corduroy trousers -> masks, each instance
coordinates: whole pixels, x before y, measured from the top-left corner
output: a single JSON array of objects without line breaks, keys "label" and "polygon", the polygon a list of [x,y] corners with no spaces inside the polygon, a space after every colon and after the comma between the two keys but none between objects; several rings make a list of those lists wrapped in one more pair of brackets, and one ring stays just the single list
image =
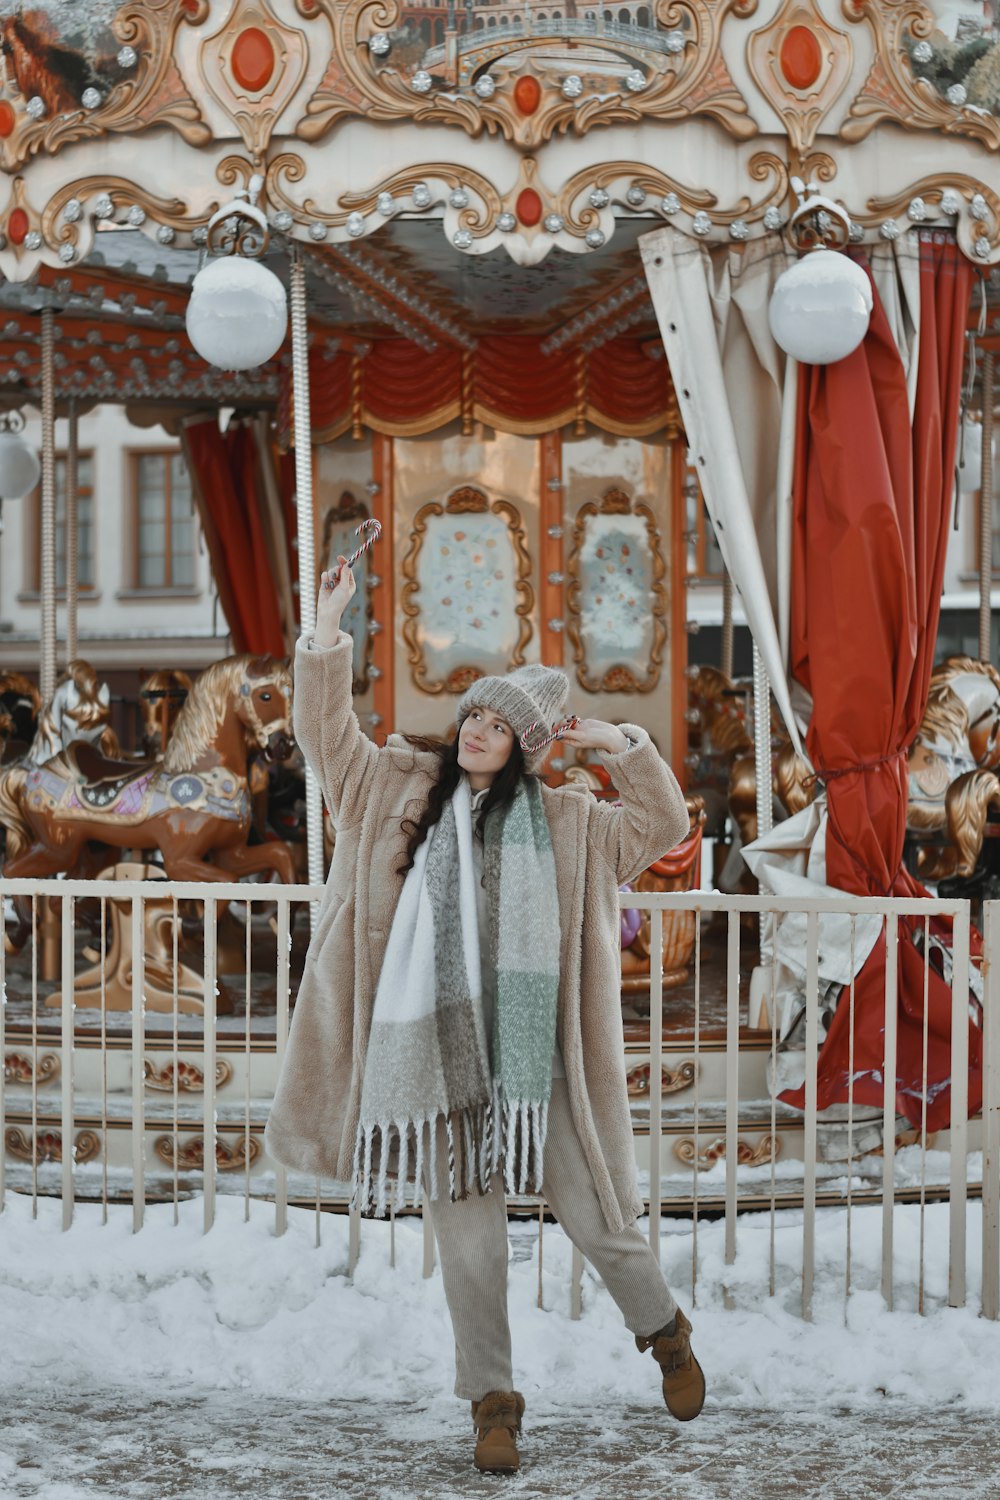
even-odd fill
[{"label": "corduroy trousers", "polygon": [[[508,1241],[504,1184],[496,1175],[490,1193],[452,1202],[448,1194],[446,1132],[441,1124],[438,1145],[438,1198],[428,1197],[426,1172],[424,1210],[431,1215],[456,1345],[456,1395],[475,1401],[493,1391],[508,1391],[514,1388],[507,1300]],[[677,1307],[647,1239],[634,1224],[617,1233],[609,1231],[571,1115],[565,1078],[553,1078],[545,1146],[543,1196],[565,1232],[598,1273],[622,1313],[628,1330],[645,1336],[658,1331],[673,1319]]]}]

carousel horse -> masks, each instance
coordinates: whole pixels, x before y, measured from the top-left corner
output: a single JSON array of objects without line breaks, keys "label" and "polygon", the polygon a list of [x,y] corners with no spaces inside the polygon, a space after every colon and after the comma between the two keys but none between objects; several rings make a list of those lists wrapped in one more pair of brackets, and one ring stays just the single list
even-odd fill
[{"label": "carousel horse", "polygon": [[0,763],[23,759],[35,735],[42,707],[42,698],[37,686],[23,674],[17,671],[0,672],[0,739],[2,743]]},{"label": "carousel horse", "polygon": [[993,665],[969,657],[951,657],[933,672],[924,716],[909,757],[908,833],[917,846],[917,875],[929,881],[971,878],[979,862],[988,812],[1000,806],[1000,677]]},{"label": "carousel horse", "polygon": [[117,736],[110,725],[110,692],[106,683],[99,683],[95,670],[87,661],[77,658],[70,662],[57,683],[52,698],[39,715],[37,729],[25,760],[27,765],[40,766],[64,750],[73,742],[83,741],[95,746],[104,757],[120,758],[121,753]]},{"label": "carousel horse", "polygon": [[142,739],[145,754],[151,758],[162,756],[165,752],[180,712],[192,686],[191,677],[185,671],[169,669],[151,673],[144,681],[140,689],[139,698],[143,726]]},{"label": "carousel horse", "polygon": [[0,821],[7,830],[7,854],[2,873],[8,877],[44,877],[76,868],[89,842],[132,850],[159,849],[169,880],[221,881],[270,870],[288,884],[296,878],[291,851],[277,840],[248,847],[251,813],[247,771],[250,750],[257,747],[271,760],[283,760],[291,751],[291,675],[286,663],[241,655],[213,664],[200,675],[182,709],[165,756],[152,764],[108,760],[87,742],[75,742],[41,766],[15,766],[0,774]]}]

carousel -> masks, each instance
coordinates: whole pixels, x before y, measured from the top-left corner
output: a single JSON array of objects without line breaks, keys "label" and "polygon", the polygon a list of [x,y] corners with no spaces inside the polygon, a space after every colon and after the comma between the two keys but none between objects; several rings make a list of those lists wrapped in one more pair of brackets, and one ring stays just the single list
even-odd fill
[{"label": "carousel", "polygon": [[[15,1188],[71,1181],[76,1197],[130,1197],[139,1163],[146,1195],[195,1191],[213,1155],[221,1189],[274,1192],[262,1130],[334,830],[292,739],[290,651],[313,620],[319,569],[356,549],[354,707],[366,733],[444,734],[470,681],[533,660],[566,668],[576,713],[645,726],[687,789],[690,836],[639,878],[639,890],[690,892],[719,883],[774,895],[775,912],[740,934],[739,1159],[749,1175],[780,1162],[788,1203],[799,1192],[802,1096],[794,1055],[803,983],[781,897],[805,892],[889,896],[989,894],[990,813],[1000,802],[1000,678],[989,659],[994,381],[1000,253],[1000,39],[980,5],[932,8],[906,0],[652,0],[652,4],[367,0],[13,0],[0,24],[0,493],[10,504],[41,483],[39,673],[0,672],[0,807],[6,923],[2,1172]],[[234,653],[192,679],[165,660],[143,685],[143,742],[118,744],[100,681],[80,650],[75,591],[75,459],[80,419],[101,402],[174,433],[183,453]],[[711,1113],[727,1090],[727,934],[688,909],[664,913],[662,965],[645,915],[623,910],[621,1006],[639,1164],[649,1166],[650,995],[663,989],[664,1193],[683,1208],[722,1156]],[[838,1121],[849,1066],[858,1107],[882,1105],[880,1004],[885,940],[824,943],[819,1108],[830,1113],[830,1181],[844,1173]],[[899,1133],[947,1141],[951,1062],[948,922],[937,923],[935,962],[915,920],[899,951]],[[982,603],[979,657],[935,663],[938,611],[956,475],[977,441]],[[689,557],[704,506],[724,563],[721,658],[702,661],[687,625]],[[67,424],[66,624],[56,630],[55,424]],[[982,985],[973,966],[968,1043],[970,1112],[982,1099]],[[614,799],[604,767],[572,761],[555,743],[545,773]],[[753,676],[733,681],[734,598],[753,634]],[[291,1182],[291,1198],[342,1207],[346,1184]],[[40,471],[18,428],[26,408],[41,410]],[[246,899],[203,895],[242,880]]]}]

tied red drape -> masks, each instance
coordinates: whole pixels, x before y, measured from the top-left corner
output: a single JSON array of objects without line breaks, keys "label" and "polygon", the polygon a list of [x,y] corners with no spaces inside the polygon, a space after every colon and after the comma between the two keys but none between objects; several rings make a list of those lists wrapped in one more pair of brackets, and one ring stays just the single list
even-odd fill
[{"label": "tied red drape", "polygon": [[[836,364],[801,368],[794,491],[792,619],[792,674],[813,694],[814,706],[806,747],[828,794],[827,883],[857,895],[925,896],[927,892],[901,866],[907,809],[907,754],[925,709],[937,630],[952,496],[965,324],[973,271],[951,239],[935,234],[921,243],[919,364],[912,424],[902,361],[876,290],[869,333],[857,352]],[[910,936],[922,923],[899,923],[897,1107],[912,1123],[920,1122],[924,964]],[[883,935],[855,982],[854,1097],[858,1103],[879,1105],[883,1100],[885,939]],[[946,1128],[950,1112],[951,988],[931,965],[928,977],[928,1129]],[[819,1108],[848,1100],[850,1008],[839,1006],[819,1057]],[[970,1023],[970,1111],[981,1103],[981,1032]],[[784,1098],[802,1107],[802,1091]],[[931,923],[932,934],[950,924]]]},{"label": "tied red drape", "polygon": [[283,656],[286,649],[268,535],[262,516],[263,501],[256,439],[252,430],[242,423],[231,424],[226,434],[221,433],[214,415],[203,420],[187,423],[182,432],[184,451],[196,495],[216,585],[229,626],[235,652]]}]

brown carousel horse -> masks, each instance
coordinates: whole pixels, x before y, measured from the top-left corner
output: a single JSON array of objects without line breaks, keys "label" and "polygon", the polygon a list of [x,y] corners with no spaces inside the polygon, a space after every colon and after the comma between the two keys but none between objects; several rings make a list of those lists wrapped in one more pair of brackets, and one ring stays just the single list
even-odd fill
[{"label": "brown carousel horse", "polygon": [[[282,841],[246,846],[252,816],[247,775],[249,751],[259,748],[269,760],[282,760],[291,753],[291,674],[285,663],[238,655],[210,666],[198,678],[179,716],[163,760],[139,764],[105,759],[92,745],[76,742],[41,766],[19,766],[0,773],[0,821],[7,830],[6,877],[42,877],[73,870],[84,860],[88,842],[133,850],[159,849],[168,878],[175,880],[220,881],[271,870],[288,884],[296,878],[291,853]],[[21,941],[28,934],[21,906]]]},{"label": "brown carousel horse", "polygon": [[152,672],[144,681],[140,689],[139,700],[142,719],[142,743],[148,757],[161,757],[165,752],[180,712],[192,688],[191,678],[185,671],[173,669]]}]

